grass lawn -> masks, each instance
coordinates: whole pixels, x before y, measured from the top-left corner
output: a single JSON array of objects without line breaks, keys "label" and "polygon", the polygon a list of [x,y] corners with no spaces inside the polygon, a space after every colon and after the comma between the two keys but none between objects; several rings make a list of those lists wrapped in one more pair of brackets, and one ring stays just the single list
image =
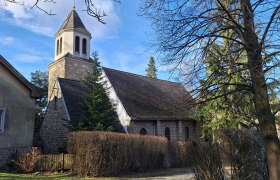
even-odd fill
[{"label": "grass lawn", "polygon": [[149,179],[153,177],[157,177],[172,176],[186,173],[190,171],[188,168],[167,168],[169,169],[165,169],[149,172],[134,173],[126,175],[121,175],[117,177],[103,178],[80,178],[71,176],[67,174],[61,173],[53,173],[25,174],[5,173],[0,173],[0,180],[14,180],[12,179],[18,180],[16,179],[23,180],[30,180],[28,179],[35,180],[41,180],[39,179],[45,180],[49,179],[62,180],[79,179],[77,180],[87,179],[108,180],[125,180],[139,178],[143,178],[143,179],[147,178]]}]

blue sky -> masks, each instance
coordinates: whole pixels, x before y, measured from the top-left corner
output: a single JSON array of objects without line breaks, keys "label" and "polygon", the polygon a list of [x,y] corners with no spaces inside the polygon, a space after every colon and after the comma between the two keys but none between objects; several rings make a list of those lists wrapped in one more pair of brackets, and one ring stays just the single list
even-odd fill
[{"label": "blue sky", "polygon": [[[57,31],[72,8],[73,4],[71,0],[62,0],[56,1],[56,4],[48,3],[40,3],[41,7],[46,10],[50,10],[57,15],[49,16],[37,9],[30,9],[35,0],[23,0],[25,6],[11,4],[0,2],[0,54],[5,58],[21,73],[28,79],[30,79],[30,73],[37,70],[46,71],[48,66],[54,59],[54,35]],[[83,0],[76,0],[76,10],[80,16],[86,27],[92,34],[91,47],[91,51],[94,50],[98,51],[102,65],[108,67],[138,74],[145,75],[145,69],[147,66],[149,58],[153,51],[149,47],[152,37],[150,36],[151,32],[149,28],[149,23],[144,18],[137,15],[139,8],[139,0],[123,0],[120,4],[107,0],[96,0],[96,5],[107,13],[108,17],[104,18],[107,24],[103,25],[91,17],[86,14]],[[158,70],[158,78],[163,79],[168,79],[168,73],[157,62]]]}]

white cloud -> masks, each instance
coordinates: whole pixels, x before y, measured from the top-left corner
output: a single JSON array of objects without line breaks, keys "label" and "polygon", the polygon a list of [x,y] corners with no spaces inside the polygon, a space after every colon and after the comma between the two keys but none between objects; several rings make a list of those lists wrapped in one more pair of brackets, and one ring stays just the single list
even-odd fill
[{"label": "white cloud", "polygon": [[14,43],[14,38],[12,37],[4,37],[3,39],[2,37],[1,43],[4,45],[10,45]]},{"label": "white cloud", "polygon": [[[0,1],[0,12],[5,16],[0,16],[0,20],[7,21],[12,24],[19,26],[36,33],[51,37],[53,37],[71,10],[73,5],[72,1],[66,0],[60,0],[55,3],[39,1],[39,6],[48,12],[51,12],[57,15],[51,16],[36,8],[31,9],[35,2],[35,0],[19,0],[23,5],[16,4]],[[93,38],[98,38],[111,37],[115,36],[117,31],[120,26],[120,19],[114,7],[116,5],[110,0],[94,0],[96,8],[104,10],[108,16],[104,18],[106,25],[101,24],[94,18],[88,15],[86,11],[84,11],[86,8],[83,0],[76,3],[76,10],[80,16],[86,27],[92,34]]]},{"label": "white cloud", "polygon": [[33,54],[19,54],[15,56],[15,60],[26,63],[31,64],[46,60],[47,59],[52,59],[50,58],[42,57],[41,55]]}]

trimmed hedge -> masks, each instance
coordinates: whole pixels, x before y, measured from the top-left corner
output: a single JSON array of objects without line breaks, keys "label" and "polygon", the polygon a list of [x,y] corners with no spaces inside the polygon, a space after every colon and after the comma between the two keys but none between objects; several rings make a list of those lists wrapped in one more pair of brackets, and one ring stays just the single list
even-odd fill
[{"label": "trimmed hedge", "polygon": [[189,151],[192,145],[192,142],[190,141],[175,141],[173,142],[168,142],[168,151],[169,158],[171,165],[171,167],[188,167],[192,165],[191,160],[191,156],[192,156]]},{"label": "trimmed hedge", "polygon": [[81,176],[108,176],[126,172],[132,172],[149,169],[148,170],[162,168],[164,165],[164,158],[167,142],[166,138],[162,137],[135,135],[117,133],[107,132],[97,132],[84,131],[80,132],[73,132],[69,134],[68,141],[68,152],[74,155],[73,168],[72,167],[73,172]]}]

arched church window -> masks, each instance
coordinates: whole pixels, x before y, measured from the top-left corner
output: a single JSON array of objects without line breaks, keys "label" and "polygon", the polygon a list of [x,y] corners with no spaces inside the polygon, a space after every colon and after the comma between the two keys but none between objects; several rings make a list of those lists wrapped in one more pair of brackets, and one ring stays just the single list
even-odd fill
[{"label": "arched church window", "polygon": [[59,49],[60,47],[60,52],[58,53],[62,53],[62,36],[60,39],[60,44]]},{"label": "arched church window", "polygon": [[189,138],[189,128],[187,127],[185,127],[185,140],[188,140]]},{"label": "arched church window", "polygon": [[56,53],[58,56],[59,52],[59,40],[57,40],[56,49]]},{"label": "arched church window", "polygon": [[143,135],[147,135],[147,130],[145,128],[141,128],[139,132],[139,134]]},{"label": "arched church window", "polygon": [[75,38],[75,52],[80,52],[80,38],[81,37],[77,36]]},{"label": "arched church window", "polygon": [[82,53],[85,54],[87,53],[87,40],[84,38],[83,37],[82,44]]},{"label": "arched church window", "polygon": [[165,129],[165,136],[168,140],[169,142],[170,140],[170,129],[171,128],[167,127]]}]

